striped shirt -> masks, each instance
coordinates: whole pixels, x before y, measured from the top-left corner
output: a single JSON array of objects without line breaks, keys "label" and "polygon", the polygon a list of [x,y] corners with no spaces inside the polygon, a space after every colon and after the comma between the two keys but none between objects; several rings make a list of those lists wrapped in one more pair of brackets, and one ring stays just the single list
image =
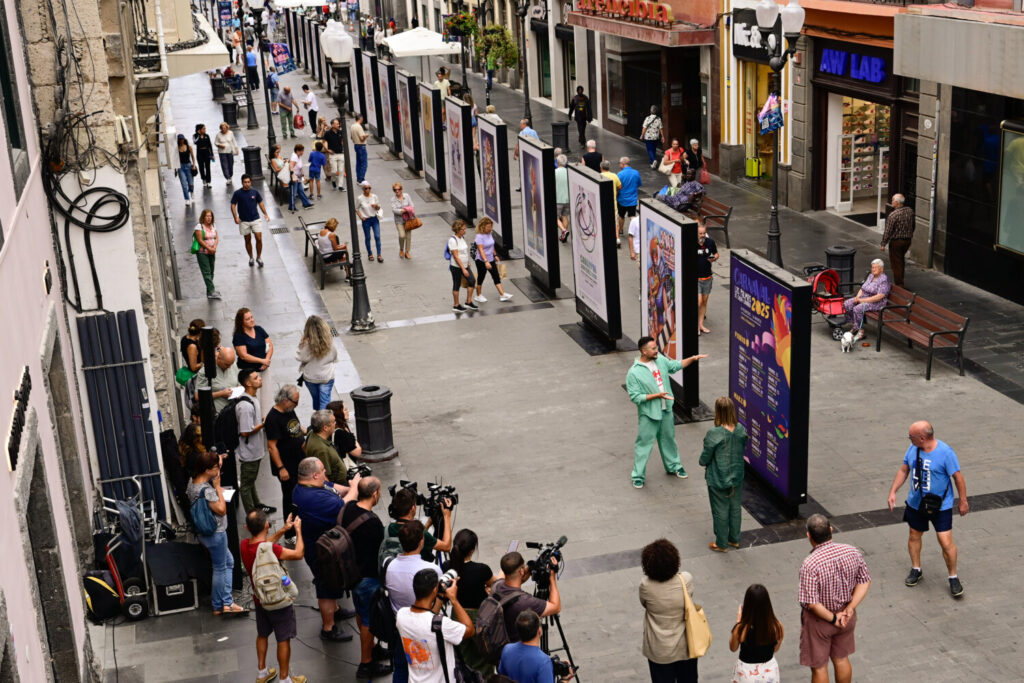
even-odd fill
[{"label": "striped shirt", "polygon": [[907,206],[902,206],[893,210],[887,218],[881,244],[883,247],[893,240],[907,240],[912,239],[915,227],[913,210]]},{"label": "striped shirt", "polygon": [[799,602],[804,609],[813,604],[821,604],[831,612],[841,611],[849,601],[856,585],[870,582],[871,578],[861,552],[855,547],[829,540],[813,548],[810,554],[802,563],[799,574]]}]

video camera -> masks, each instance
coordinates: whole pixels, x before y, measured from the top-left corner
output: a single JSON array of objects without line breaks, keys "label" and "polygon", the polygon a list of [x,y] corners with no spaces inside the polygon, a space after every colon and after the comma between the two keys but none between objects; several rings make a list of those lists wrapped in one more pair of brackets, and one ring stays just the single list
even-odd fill
[{"label": "video camera", "polygon": [[566,536],[562,536],[553,543],[543,544],[535,542],[525,542],[526,548],[541,550],[536,559],[527,561],[527,566],[534,581],[540,587],[546,587],[550,582],[550,576],[552,572],[560,573],[564,566],[561,549],[567,542]]},{"label": "video camera", "polygon": [[368,477],[373,473],[371,469],[368,465],[360,464],[347,469],[347,481],[351,481],[355,476]]},{"label": "video camera", "polygon": [[437,483],[427,483],[429,496],[424,495],[418,491],[418,482],[400,480],[398,484],[390,486],[388,490],[393,499],[399,488],[410,490],[416,495],[415,504],[423,507],[424,513],[428,518],[432,518],[443,509],[452,509],[459,501],[459,497],[454,486]]},{"label": "video camera", "polygon": [[558,655],[551,655],[550,659],[551,659],[553,667],[553,673],[556,680],[559,680],[569,676],[573,671],[572,667],[569,662],[561,660]]},{"label": "video camera", "polygon": [[400,488],[409,490],[415,494],[416,498],[416,505],[421,506],[425,505],[427,502],[427,498],[418,492],[418,486],[417,482],[404,480],[400,480],[398,484],[394,484],[388,488],[389,493],[393,499],[398,489]]}]

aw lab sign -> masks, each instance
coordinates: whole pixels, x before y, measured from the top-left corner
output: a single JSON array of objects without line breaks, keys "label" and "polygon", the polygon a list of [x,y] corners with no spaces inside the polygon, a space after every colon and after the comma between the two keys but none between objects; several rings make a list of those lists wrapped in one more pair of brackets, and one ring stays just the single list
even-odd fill
[{"label": "aw lab sign", "polygon": [[835,81],[857,82],[864,85],[887,87],[891,83],[892,67],[892,52],[881,48],[834,41],[819,41],[823,43],[818,45],[815,66],[817,77]]}]

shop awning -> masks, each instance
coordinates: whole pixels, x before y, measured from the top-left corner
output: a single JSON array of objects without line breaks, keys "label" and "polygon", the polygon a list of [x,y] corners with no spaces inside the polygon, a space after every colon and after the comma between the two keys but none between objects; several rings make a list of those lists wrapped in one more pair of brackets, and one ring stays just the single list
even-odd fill
[{"label": "shop awning", "polygon": [[274,5],[279,9],[288,9],[312,7],[322,7],[327,3],[322,0],[275,0]]},{"label": "shop awning", "polygon": [[228,49],[217,36],[217,32],[213,29],[206,18],[199,14],[194,14],[200,30],[208,36],[208,40],[197,46],[179,50],[174,49],[176,44],[172,42],[166,46],[168,76],[172,78],[222,68],[228,64],[229,60]]},{"label": "shop awning", "polygon": [[446,43],[440,34],[423,27],[418,27],[384,39],[383,41],[394,58],[425,56],[435,56],[458,55],[460,51],[460,43]]},{"label": "shop awning", "polygon": [[594,14],[570,12],[566,20],[569,25],[665,47],[715,45],[715,30],[710,27],[697,27],[691,24],[679,23],[666,26],[637,22],[624,21]]}]

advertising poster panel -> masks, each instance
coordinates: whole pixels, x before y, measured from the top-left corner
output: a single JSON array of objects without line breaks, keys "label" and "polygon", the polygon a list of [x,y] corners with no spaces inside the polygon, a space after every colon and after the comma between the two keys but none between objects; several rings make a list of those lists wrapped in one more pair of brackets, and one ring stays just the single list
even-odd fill
[{"label": "advertising poster panel", "polygon": [[415,77],[410,73],[396,68],[396,75],[398,114],[401,139],[401,149],[406,164],[412,171],[417,172],[422,171],[422,153],[420,144],[419,103],[418,90]]},{"label": "advertising poster panel", "polygon": [[368,131],[375,137],[379,138],[381,134],[379,81],[375,78],[377,57],[365,51],[362,55],[362,68],[365,96],[365,114]]},{"label": "advertising poster panel", "polygon": [[383,137],[389,149],[396,154],[400,149],[400,132],[397,125],[396,116],[397,112],[396,95],[394,84],[394,72],[395,68],[393,64],[383,60],[377,62],[377,73],[380,91],[381,113]]},{"label": "advertising poster panel", "polygon": [[554,295],[555,291],[560,285],[559,254],[557,236],[556,207],[554,201],[554,163],[553,148],[533,138],[518,137],[524,239],[522,243],[526,266],[535,282],[550,295]]},{"label": "advertising poster panel", "polygon": [[450,202],[459,216],[467,220],[476,219],[476,192],[475,183],[476,179],[473,156],[473,141],[472,114],[470,105],[459,99],[450,96],[444,102],[447,136]]},{"label": "advertising poster panel", "polygon": [[270,43],[270,49],[272,62],[279,77],[280,76],[295,70],[296,66],[289,49],[288,45],[281,43]]},{"label": "advertising poster panel", "polygon": [[729,390],[737,409],[737,420],[745,426],[750,438],[746,459],[751,470],[789,504],[794,506],[806,501],[810,352],[810,285],[749,251],[737,250],[731,254],[730,349]]},{"label": "advertising poster panel", "polygon": [[[350,79],[352,83],[353,93],[356,101],[353,104],[353,115],[362,114],[365,118],[366,114],[366,105],[365,88],[362,65],[362,51],[357,47],[353,49],[353,59],[350,70]],[[368,119],[364,119],[364,126],[368,124]]]},{"label": "advertising poster panel", "polygon": [[481,196],[483,204],[482,213],[494,222],[493,232],[496,243],[506,253],[515,248],[511,223],[510,187],[508,153],[507,126],[497,116],[484,114],[478,117],[479,152],[482,189]]},{"label": "advertising poster panel", "polygon": [[431,85],[419,82],[420,131],[422,146],[422,160],[425,179],[436,194],[441,195],[447,190],[447,182],[445,170],[445,148],[443,136],[443,116],[440,91]]},{"label": "advertising poster panel", "polygon": [[572,251],[577,311],[590,326],[600,332],[611,342],[621,337],[621,315],[619,302],[614,203],[612,181],[583,166],[574,164],[569,167],[569,205],[572,236]]}]

